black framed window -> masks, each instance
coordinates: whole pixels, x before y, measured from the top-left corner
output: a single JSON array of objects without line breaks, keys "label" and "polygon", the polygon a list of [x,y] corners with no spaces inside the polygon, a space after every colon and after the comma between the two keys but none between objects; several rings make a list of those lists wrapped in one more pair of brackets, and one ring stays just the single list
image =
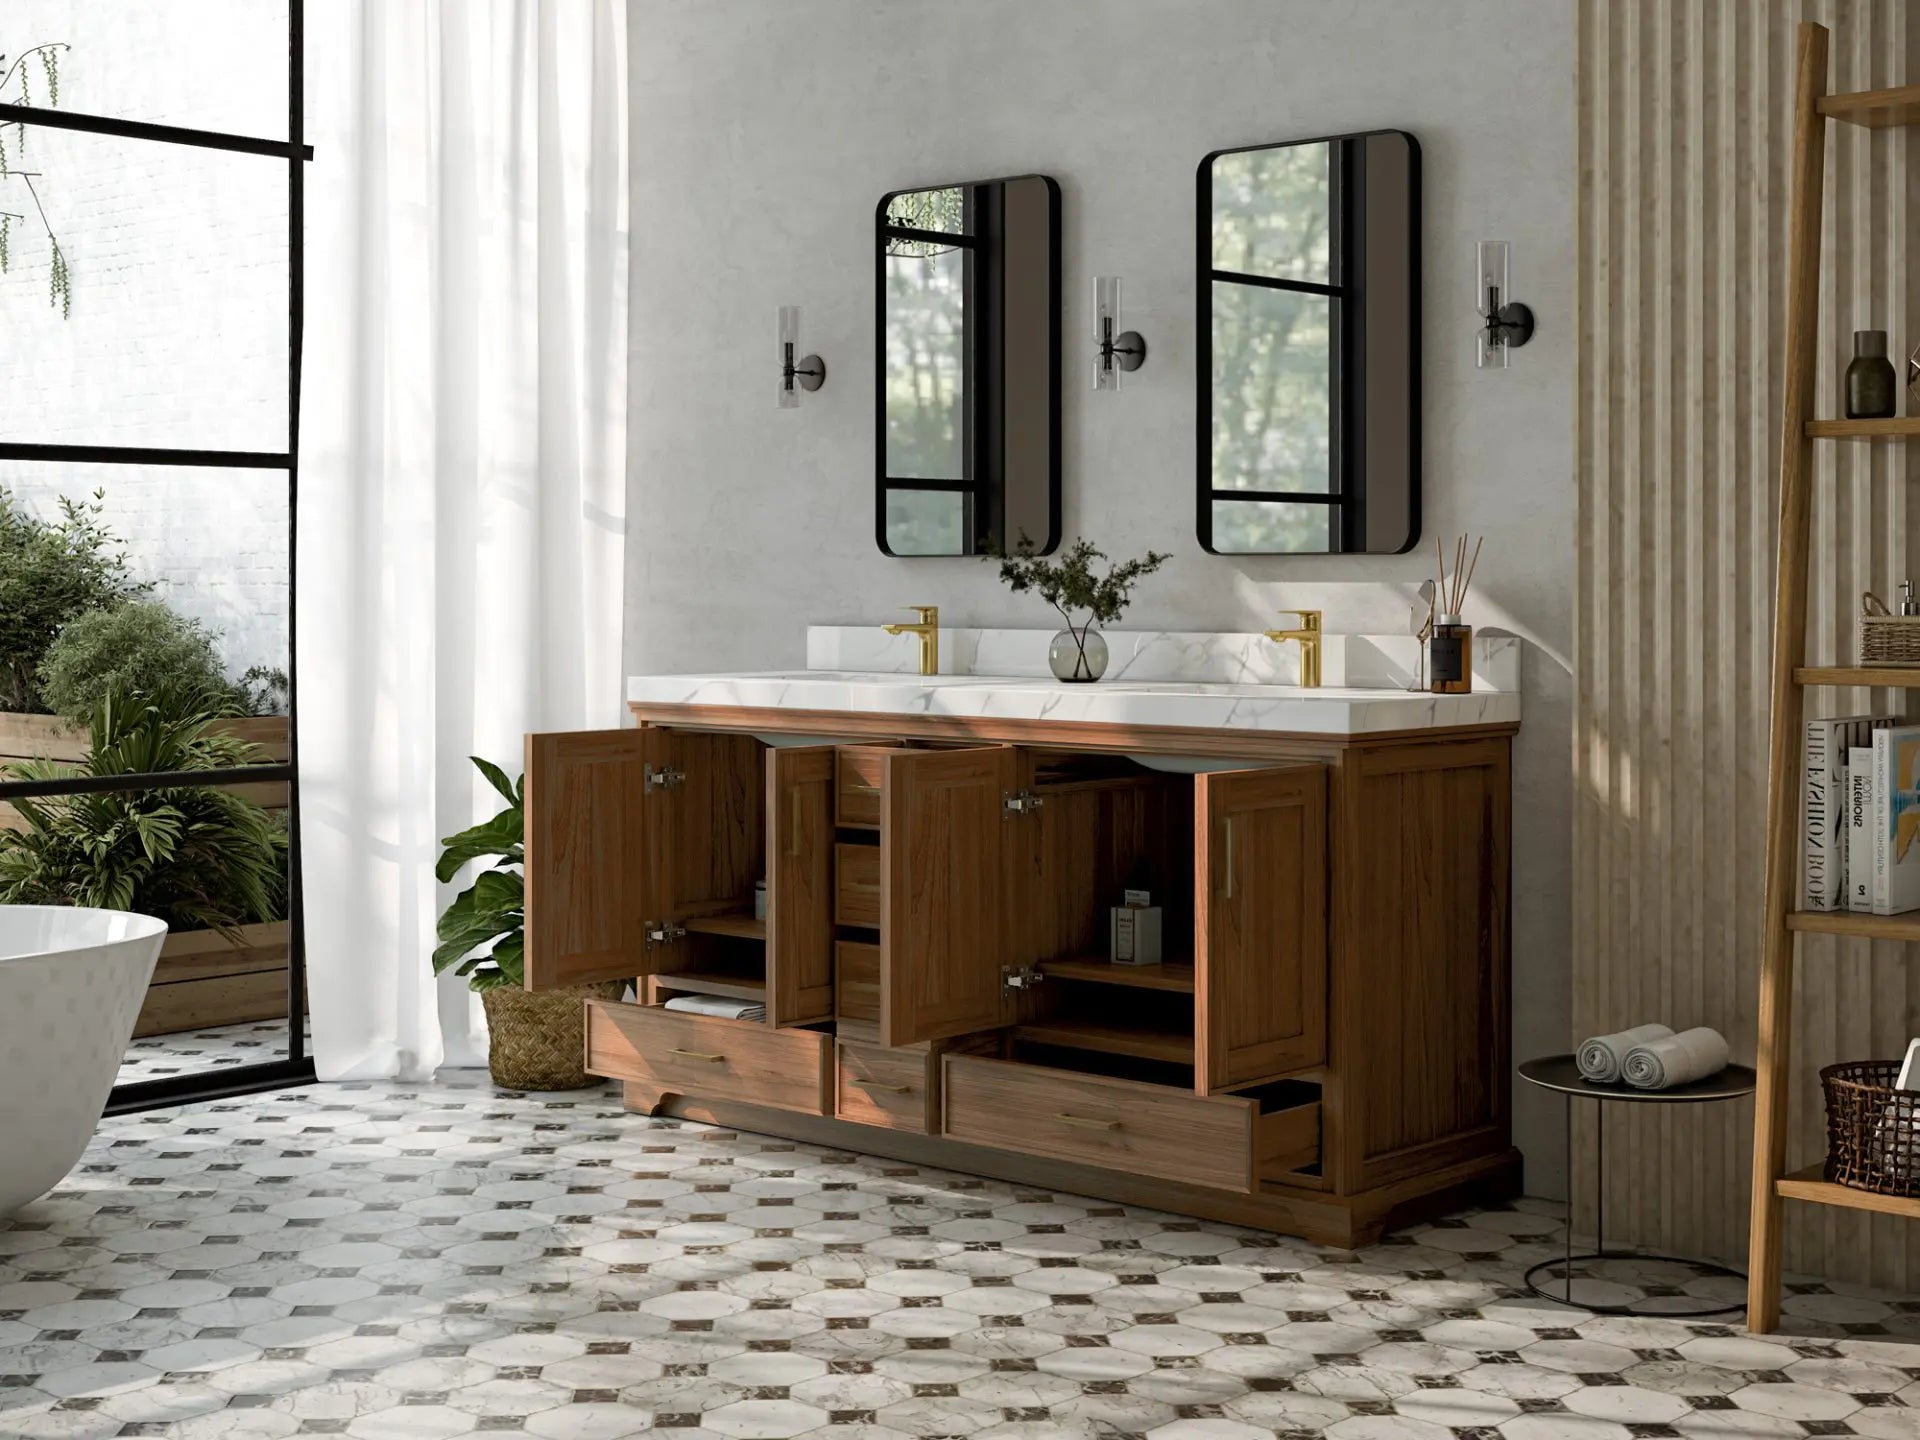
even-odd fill
[{"label": "black framed window", "polygon": [[[16,407],[12,426],[0,427],[0,461],[11,467],[57,466],[91,476],[125,474],[130,484],[155,474],[175,475],[206,511],[195,519],[216,535],[220,528],[219,486],[274,487],[284,495],[282,533],[286,559],[285,748],[260,762],[118,773],[52,773],[29,778],[0,771],[0,804],[38,801],[53,807],[83,796],[244,790],[245,795],[284,794],[287,1050],[265,1063],[229,1066],[116,1087],[108,1110],[118,1112],[267,1088],[314,1078],[305,1038],[305,958],[300,876],[298,678],[295,660],[295,524],[298,490],[298,424],[303,306],[304,165],[313,154],[304,141],[302,0],[285,0],[286,128],[284,136],[198,128],[34,104],[0,103],[0,133],[9,143],[53,130],[87,138],[67,150],[73,166],[87,166],[87,156],[117,156],[116,174],[128,174],[130,152],[138,152],[137,168],[155,177],[167,174],[168,157],[189,151],[227,167],[256,167],[263,196],[284,188],[284,305],[256,318],[284,347],[284,378],[266,379],[249,425],[203,422],[193,434],[157,414],[147,434],[129,426],[110,389],[116,377],[103,371],[80,406],[62,394],[62,408],[47,406],[37,435]],[[218,298],[221,276],[194,272],[193,248],[180,246],[178,282],[193,291],[182,308],[203,317]],[[203,10],[160,7],[154,24],[181,31],[184,53],[192,55],[190,20],[211,24]],[[203,325],[177,336],[180,354],[220,342],[219,327]],[[215,108],[208,119],[267,119],[265,112]],[[76,267],[72,283],[80,303],[85,303],[86,270]],[[219,227],[220,214],[192,216],[195,227]],[[87,181],[85,171],[65,177],[79,186]],[[163,360],[152,373],[178,369]]]}]

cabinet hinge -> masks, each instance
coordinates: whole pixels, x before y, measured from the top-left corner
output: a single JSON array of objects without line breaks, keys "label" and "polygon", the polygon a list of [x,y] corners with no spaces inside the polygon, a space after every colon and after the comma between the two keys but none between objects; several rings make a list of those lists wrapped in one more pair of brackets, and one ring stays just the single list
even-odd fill
[{"label": "cabinet hinge", "polygon": [[1023,789],[1003,793],[1003,818],[1011,818],[1017,815],[1030,814],[1038,809],[1042,803],[1041,797],[1032,790]]},{"label": "cabinet hinge", "polygon": [[683,770],[669,765],[658,769],[649,764],[644,767],[644,785],[649,790],[677,787],[685,782],[686,776]]},{"label": "cabinet hinge", "polygon": [[1009,990],[1028,990],[1043,982],[1045,976],[1033,965],[1002,965],[1001,970],[1003,988]]},{"label": "cabinet hinge", "polygon": [[645,941],[648,948],[672,944],[685,937],[687,930],[670,921],[664,922],[644,921]]}]

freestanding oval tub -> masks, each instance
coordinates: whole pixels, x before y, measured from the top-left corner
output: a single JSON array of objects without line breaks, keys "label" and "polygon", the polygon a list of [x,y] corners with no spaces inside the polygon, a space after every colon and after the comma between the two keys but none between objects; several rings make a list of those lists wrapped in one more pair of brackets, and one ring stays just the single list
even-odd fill
[{"label": "freestanding oval tub", "polygon": [[73,907],[0,905],[0,1217],[52,1190],[80,1159],[101,1117],[167,932],[165,922],[139,914]]}]

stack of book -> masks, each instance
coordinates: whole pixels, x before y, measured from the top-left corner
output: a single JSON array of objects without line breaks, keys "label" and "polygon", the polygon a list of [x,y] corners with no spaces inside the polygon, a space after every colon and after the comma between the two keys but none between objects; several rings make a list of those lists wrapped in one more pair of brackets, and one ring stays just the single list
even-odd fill
[{"label": "stack of book", "polygon": [[1867,715],[1807,721],[1804,734],[1803,803],[1804,837],[1802,910],[1848,911],[1890,916],[1920,907],[1920,725],[1901,724],[1895,716]]}]

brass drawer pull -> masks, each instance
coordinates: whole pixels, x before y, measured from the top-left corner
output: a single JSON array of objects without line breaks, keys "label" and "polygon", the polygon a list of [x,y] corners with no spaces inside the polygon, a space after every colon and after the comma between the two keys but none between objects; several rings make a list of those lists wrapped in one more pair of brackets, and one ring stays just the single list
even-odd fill
[{"label": "brass drawer pull", "polygon": [[876,893],[882,888],[878,882],[859,882],[847,880],[843,880],[840,887],[846,891],[866,893]]},{"label": "brass drawer pull", "polygon": [[1106,1131],[1118,1131],[1121,1127],[1121,1122],[1114,1119],[1099,1119],[1079,1116],[1064,1112],[1060,1112],[1054,1117],[1059,1121],[1070,1126],[1087,1129]]},{"label": "brass drawer pull", "polygon": [[699,1052],[676,1048],[668,1048],[668,1054],[688,1059],[711,1063],[722,1063],[725,1058],[724,1054],[716,1053]]},{"label": "brass drawer pull", "polygon": [[881,789],[879,785],[860,782],[849,782],[843,785],[843,789],[847,791],[864,794],[879,794]]},{"label": "brass drawer pull", "polygon": [[861,1089],[897,1094],[911,1093],[911,1086],[904,1084],[889,1084],[867,1079],[851,1078],[847,1083]]}]

